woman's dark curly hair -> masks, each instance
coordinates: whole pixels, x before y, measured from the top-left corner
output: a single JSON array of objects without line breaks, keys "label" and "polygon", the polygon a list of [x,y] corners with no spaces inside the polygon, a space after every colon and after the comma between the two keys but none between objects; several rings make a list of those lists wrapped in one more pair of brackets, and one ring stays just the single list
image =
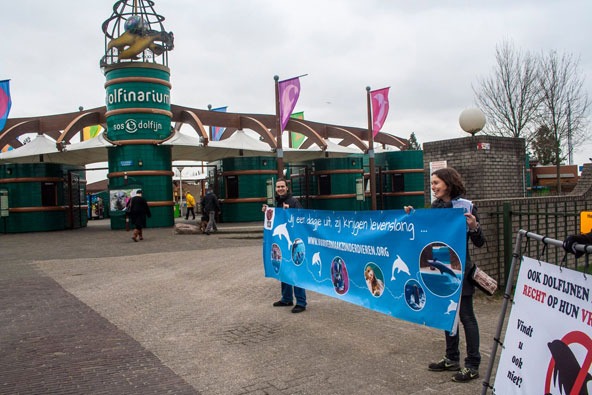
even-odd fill
[{"label": "woman's dark curly hair", "polygon": [[450,198],[455,199],[465,194],[466,190],[461,176],[455,169],[451,168],[444,168],[435,171],[431,174],[436,176],[442,180],[446,185],[449,191]]}]

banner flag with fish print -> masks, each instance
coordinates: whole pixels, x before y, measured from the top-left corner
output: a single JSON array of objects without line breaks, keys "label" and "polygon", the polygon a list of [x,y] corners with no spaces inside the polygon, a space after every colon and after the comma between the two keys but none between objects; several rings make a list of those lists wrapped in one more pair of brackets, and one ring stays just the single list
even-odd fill
[{"label": "banner flag with fish print", "polygon": [[[290,147],[296,149],[297,149],[302,145],[306,138],[304,134],[296,132],[291,132],[290,135]],[[304,112],[297,112],[299,113],[294,113],[289,117],[291,118],[303,120],[304,118]]]},{"label": "banner flag with fish print", "polygon": [[268,208],[264,214],[263,262],[266,276],[290,284],[333,297],[408,321],[444,330],[452,330],[457,315],[466,255],[466,221],[462,209],[416,210],[408,215],[402,210],[356,212]]},{"label": "banner flag with fish print", "polygon": [[291,79],[280,81],[278,86],[279,90],[280,114],[281,132],[283,132],[294,109],[298,100],[300,92],[300,87],[299,76]]},{"label": "banner flag with fish print", "polygon": [[82,141],[90,140],[90,139],[95,137],[101,132],[102,128],[100,125],[94,125],[92,126],[84,127],[83,130],[83,137]]},{"label": "banner flag with fish print", "polygon": [[382,128],[387,117],[389,110],[389,106],[388,95],[390,87],[381,89],[370,92],[371,97],[372,109],[373,127],[372,125],[373,133],[374,138]]},{"label": "banner flag with fish print", "polygon": [[[219,141],[221,137],[225,130],[225,127],[213,126],[212,127],[212,133],[211,140],[214,141]],[[223,107],[220,107],[212,109],[211,111],[223,112],[227,112],[228,105]]]},{"label": "banner flag with fish print", "polygon": [[579,272],[523,256],[519,272],[513,301],[494,384],[494,394],[587,394],[592,387],[592,304],[590,299],[592,286],[590,276]]},{"label": "banner flag with fish print", "polygon": [[0,129],[1,131],[4,127],[10,111],[12,103],[11,98],[10,91],[9,80],[0,81]]}]

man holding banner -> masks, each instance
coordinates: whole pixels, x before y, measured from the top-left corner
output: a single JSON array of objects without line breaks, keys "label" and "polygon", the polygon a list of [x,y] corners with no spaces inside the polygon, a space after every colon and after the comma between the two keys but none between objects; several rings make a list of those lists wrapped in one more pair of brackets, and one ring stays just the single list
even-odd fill
[{"label": "man holding banner", "polygon": [[[281,283],[281,292],[282,296],[280,300],[273,303],[274,307],[292,306],[294,297],[296,298],[296,305],[292,309],[292,313],[299,313],[305,311],[306,307],[306,294],[305,289],[282,282]],[[290,208],[302,208],[302,206],[298,200],[294,198],[289,190],[286,180],[281,178],[276,181],[275,187],[276,193],[275,199],[276,201],[276,207],[285,209]],[[266,213],[268,206],[264,204],[262,211]]]}]

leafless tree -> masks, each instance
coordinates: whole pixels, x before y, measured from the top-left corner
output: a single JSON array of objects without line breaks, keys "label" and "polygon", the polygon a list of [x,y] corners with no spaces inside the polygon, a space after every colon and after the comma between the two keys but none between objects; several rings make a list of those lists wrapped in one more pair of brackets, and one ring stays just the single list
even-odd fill
[{"label": "leafless tree", "polygon": [[510,137],[522,137],[528,140],[536,128],[534,122],[540,101],[537,73],[537,62],[535,57],[528,52],[517,50],[511,42],[505,41],[496,47],[496,65],[491,76],[478,81],[477,86],[473,88],[477,103],[486,116],[487,122],[485,130],[486,134]]},{"label": "leafless tree", "polygon": [[586,138],[586,132],[587,118],[590,102],[584,87],[584,79],[579,68],[579,59],[570,54],[559,55],[556,51],[550,51],[539,58],[539,87],[541,95],[541,101],[539,110],[540,124],[548,127],[555,142],[555,152],[557,171],[557,191],[561,193],[560,171],[561,155],[562,147],[570,158],[572,148]]}]

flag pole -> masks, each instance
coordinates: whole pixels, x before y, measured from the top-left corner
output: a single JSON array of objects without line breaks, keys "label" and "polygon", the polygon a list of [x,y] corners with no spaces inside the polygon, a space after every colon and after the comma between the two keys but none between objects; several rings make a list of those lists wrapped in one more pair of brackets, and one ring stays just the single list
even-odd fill
[{"label": "flag pole", "polygon": [[[212,141],[213,141],[213,129],[212,125],[209,125],[209,140]],[[210,104],[207,105],[208,111],[211,111],[212,109],[212,105]]]},{"label": "flag pole", "polygon": [[368,120],[368,151],[370,176],[370,180],[371,206],[371,210],[377,210],[376,191],[375,169],[374,150],[374,136],[373,131],[372,112],[370,90],[371,90],[370,86],[366,86],[367,96]]},{"label": "flag pole", "polygon": [[283,171],[284,167],[283,162],[282,136],[281,125],[280,106],[279,89],[279,76],[275,74],[274,79],[275,83],[276,117],[276,150],[277,158],[276,156],[277,170],[277,178],[283,178]]}]

